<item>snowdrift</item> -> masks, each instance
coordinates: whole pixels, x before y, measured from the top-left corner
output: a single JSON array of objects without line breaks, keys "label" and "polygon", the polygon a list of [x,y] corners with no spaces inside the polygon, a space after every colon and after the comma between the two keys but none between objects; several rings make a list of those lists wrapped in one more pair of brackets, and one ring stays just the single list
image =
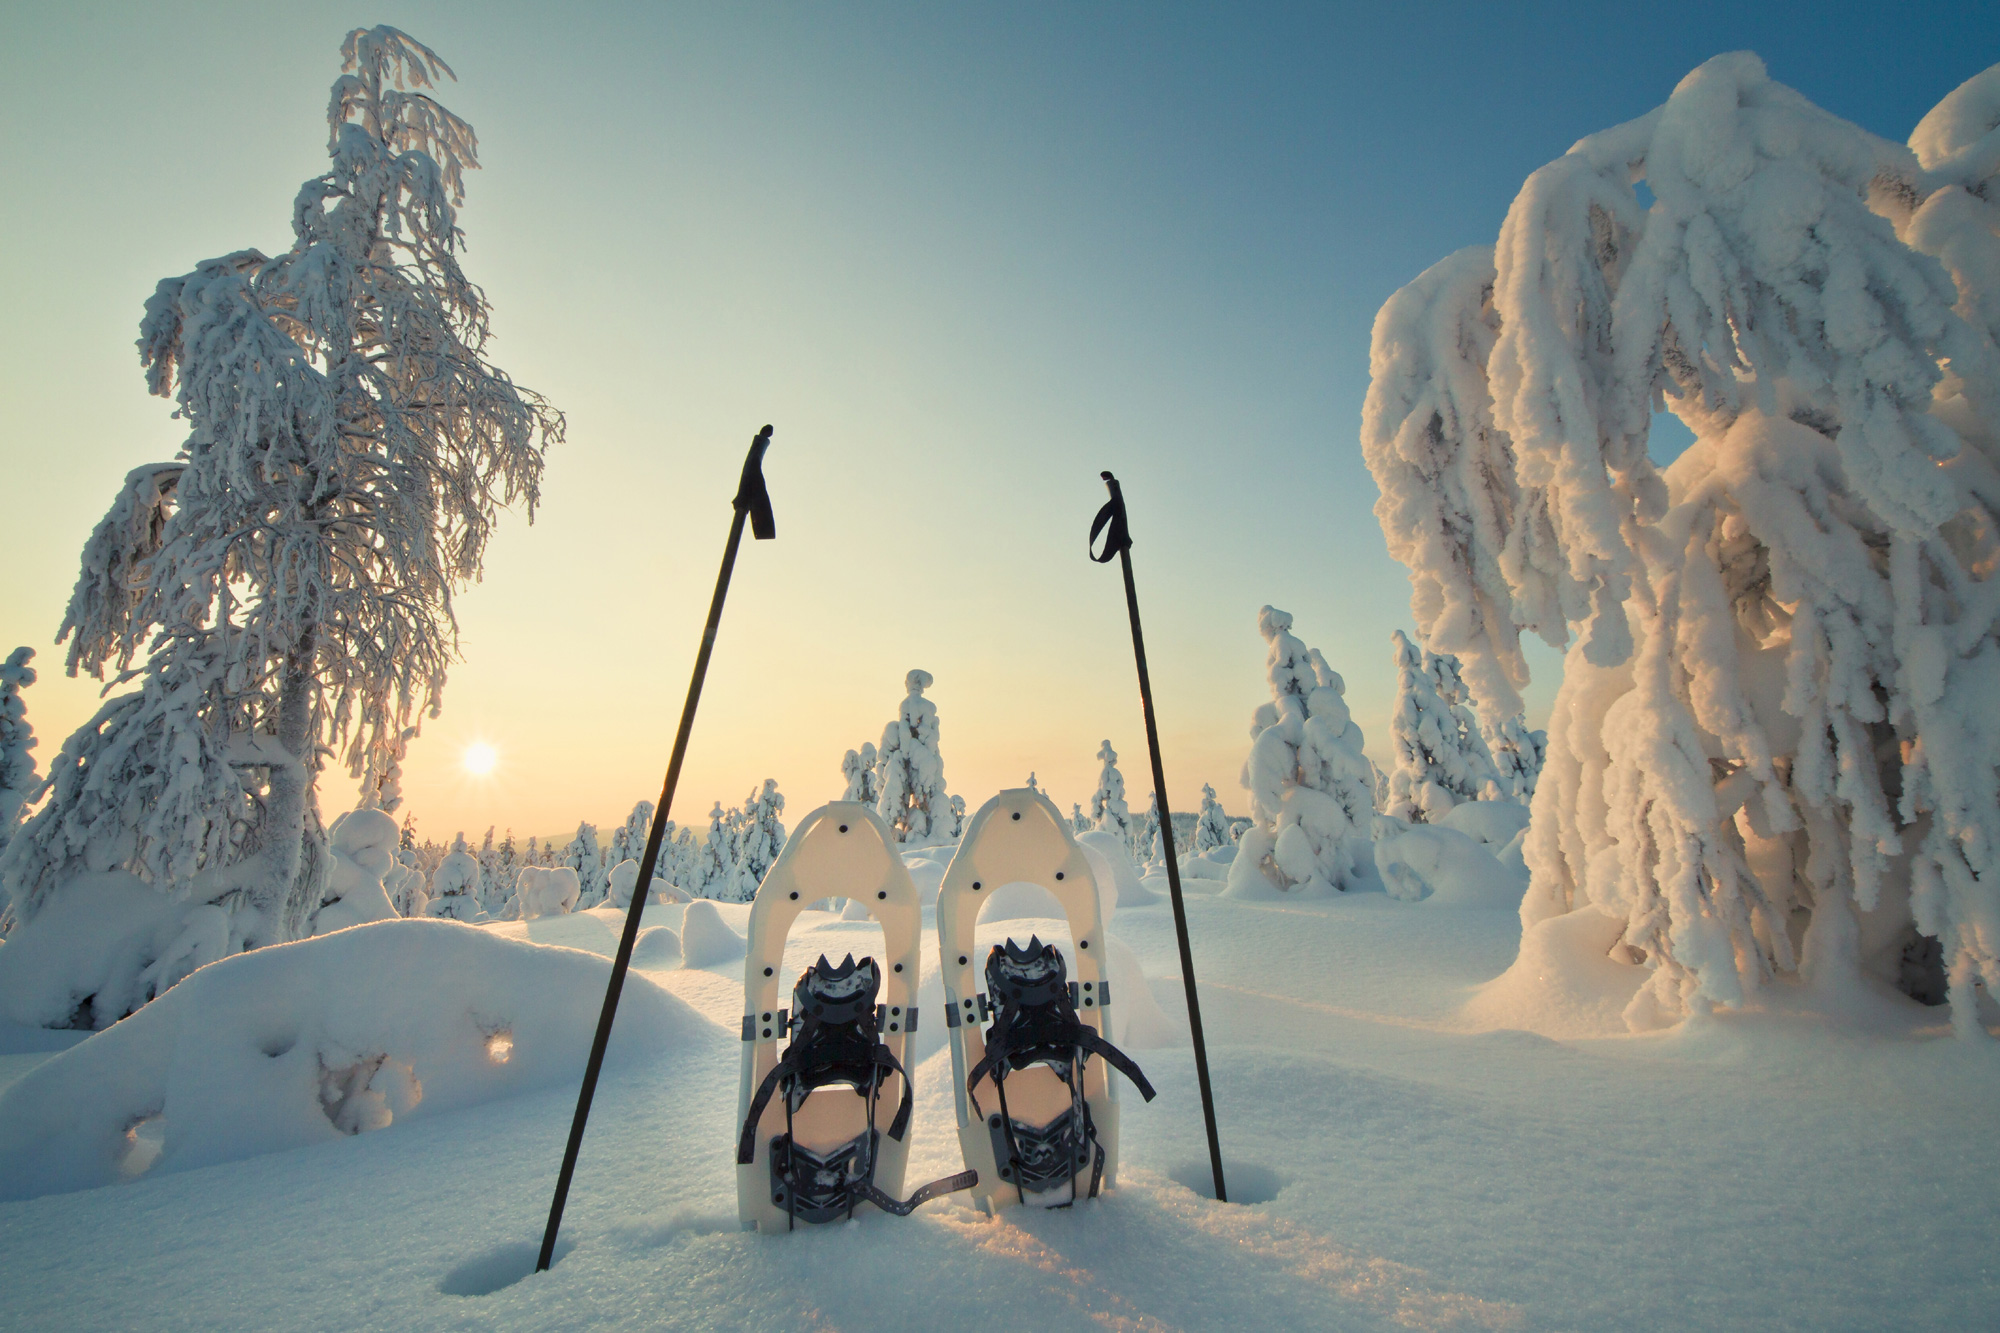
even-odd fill
[{"label": "snowdrift", "polygon": [[[449,921],[398,919],[241,954],[203,968],[130,1017],[52,1059],[0,1093],[0,1197],[27,1197],[104,1185],[151,1170],[178,1170],[311,1145],[580,1078],[604,994],[609,964],[596,954],[527,944]],[[608,1056],[613,1063],[659,1054],[711,1026],[681,1001],[636,975],[628,980]]]}]

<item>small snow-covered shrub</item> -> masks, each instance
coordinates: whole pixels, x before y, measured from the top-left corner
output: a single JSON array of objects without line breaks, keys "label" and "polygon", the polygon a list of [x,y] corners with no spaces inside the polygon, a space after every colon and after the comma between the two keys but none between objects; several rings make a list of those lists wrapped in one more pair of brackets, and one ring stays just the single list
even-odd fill
[{"label": "small snow-covered shrub", "polygon": [[379,809],[361,809],[341,815],[328,830],[332,861],[328,876],[326,898],[313,917],[312,934],[319,935],[366,922],[393,919],[399,915],[387,889],[387,880],[399,867],[395,857],[400,833],[392,816]]},{"label": "small snow-covered shrub", "polygon": [[1445,825],[1410,824],[1384,814],[1372,820],[1374,862],[1388,894],[1410,902],[1423,901],[1436,906],[1516,909],[1527,886],[1524,874],[1503,865],[1488,847],[1472,836]]},{"label": "small snow-covered shrub", "polygon": [[[603,999],[609,960],[578,950],[541,948],[453,922],[396,920],[230,957],[191,976],[126,1021],[61,1053],[0,1093],[0,1196],[19,1197],[112,1184],[121,1178],[134,1126],[157,1117],[165,1122],[165,1146],[151,1170],[172,1171],[314,1144],[579,1079]],[[628,979],[609,1056],[620,1063],[700,1038],[708,1025],[683,1003],[643,979]]]},{"label": "small snow-covered shrub", "polygon": [[480,888],[483,876],[477,859],[468,848],[461,832],[456,836],[452,850],[443,858],[431,878],[430,891],[431,897],[426,909],[429,916],[471,921],[480,915]]},{"label": "small snow-covered shrub", "polygon": [[1101,765],[1098,784],[1091,798],[1089,827],[1114,835],[1124,843],[1129,853],[1134,850],[1135,824],[1125,799],[1125,783],[1117,764],[1118,757],[1109,740],[1104,739],[1097,756]]}]

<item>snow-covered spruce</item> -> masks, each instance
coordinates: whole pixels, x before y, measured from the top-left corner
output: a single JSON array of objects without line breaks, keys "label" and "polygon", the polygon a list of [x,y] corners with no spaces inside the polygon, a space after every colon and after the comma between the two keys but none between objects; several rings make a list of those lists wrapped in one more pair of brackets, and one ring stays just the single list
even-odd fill
[{"label": "snow-covered spruce", "polygon": [[461,832],[455,838],[452,849],[441,861],[430,882],[431,897],[426,909],[428,916],[465,921],[476,919],[481,913],[482,872],[478,861],[468,848]]},{"label": "snow-covered spruce", "polygon": [[36,673],[29,664],[34,655],[32,647],[17,647],[4,663],[0,663],[0,850],[4,850],[23,809],[37,785],[36,765],[30,752],[38,744],[28,721],[21,690],[36,681]]},{"label": "snow-covered spruce", "polygon": [[774,779],[766,779],[759,790],[746,799],[735,859],[740,872],[750,879],[752,887],[750,897],[782,850],[787,836],[786,829],[780,818],[786,803]]},{"label": "snow-covered spruce", "polygon": [[1252,745],[1241,776],[1250,794],[1252,827],[1245,832],[1230,871],[1228,892],[1234,896],[1254,896],[1280,890],[1322,895],[1347,888],[1356,871],[1357,853],[1364,849],[1373,813],[1371,776],[1361,729],[1352,721],[1343,697],[1345,684],[1320,653],[1291,634],[1292,616],[1267,605],[1259,611],[1258,628],[1267,642],[1267,675],[1273,699],[1257,708],[1251,729]]},{"label": "snow-covered spruce", "polygon": [[874,744],[865,742],[859,750],[848,750],[842,760],[841,769],[845,785],[841,799],[874,805],[878,797],[875,780],[877,753]]},{"label": "snow-covered spruce", "polygon": [[936,706],[922,695],[933,683],[931,674],[921,669],[906,673],[906,693],[897,718],[885,727],[876,762],[877,810],[893,830],[899,843],[911,846],[936,845],[950,840],[955,834],[956,822],[944,778]]},{"label": "snow-covered spruce", "polygon": [[1118,757],[1108,738],[1103,740],[1097,755],[1101,765],[1098,783],[1092,795],[1088,827],[1114,835],[1125,844],[1128,855],[1134,854],[1134,821],[1125,799],[1124,779],[1116,766]]},{"label": "snow-covered spruce", "polygon": [[1221,847],[1229,846],[1233,842],[1231,824],[1217,797],[1212,785],[1204,783],[1202,790],[1202,803],[1197,818],[1191,851],[1198,856]]},{"label": "snow-covered spruce", "polygon": [[[1587,138],[1527,180],[1497,243],[1452,255],[1390,299],[1376,321],[1362,437],[1392,553],[1412,570],[1412,608],[1425,641],[1462,657],[1481,706],[1511,715],[1527,675],[1517,636],[1528,629],[1569,650],[1528,837],[1526,924],[1583,909],[1624,923],[1613,955],[1653,971],[1626,1015],[1639,1028],[1717,1003],[1736,1005],[1773,976],[1796,971],[1827,997],[1858,990],[1863,969],[1895,981],[1907,957],[1936,953],[1947,981],[1955,1027],[1980,1032],[1975,982],[2000,983],[2000,493],[2000,209],[2000,67],[1973,78],[1926,117],[1906,148],[1827,115],[1741,53],[1706,62],[1646,117]],[[1698,442],[1660,475],[1645,454],[1653,411],[1663,405],[1693,429]]]},{"label": "snow-covered spruce", "polygon": [[389,885],[392,875],[400,882],[402,868],[395,859],[399,831],[392,817],[381,809],[363,808],[340,815],[328,829],[332,860],[326,899],[312,917],[311,934],[320,935],[351,926],[394,919],[401,915],[392,898]]},{"label": "snow-covered spruce", "polygon": [[1501,795],[1498,777],[1472,710],[1459,701],[1463,692],[1456,660],[1421,650],[1399,630],[1392,635],[1397,665],[1397,696],[1389,727],[1394,768],[1389,773],[1389,799],[1386,814],[1408,822],[1438,822],[1455,804]]},{"label": "snow-covered spruce", "polygon": [[[146,305],[138,346],[152,392],[171,397],[190,431],[177,461],[136,468],[90,539],[59,637],[70,640],[68,668],[138,687],[111,699],[62,746],[48,803],[8,846],[0,873],[19,919],[29,923],[80,876],[123,869],[186,910],[191,935],[166,950],[196,957],[221,914],[227,951],[301,937],[325,894],[330,863],[313,791],[325,754],[342,754],[355,777],[423,709],[435,709],[456,644],[451,590],[476,576],[500,507],[535,500],[544,444],[561,437],[561,417],[483,360],[489,309],[457,261],[463,171],[476,165],[473,130],[425,92],[450,71],[430,50],[390,27],[351,32],[329,106],[331,167],[302,188],[293,207],[294,245],[276,258],[238,250],[162,283]],[[93,1002],[77,1020],[103,1027],[124,1015]],[[153,993],[125,978],[113,990],[137,1004]],[[134,975],[157,961],[133,955]],[[179,978],[155,969],[156,989]]]},{"label": "snow-covered spruce", "polygon": [[580,886],[580,905],[588,907],[601,900],[607,888],[602,850],[599,843],[596,827],[588,822],[580,821],[577,831],[563,852],[558,865],[567,867],[575,872]]}]

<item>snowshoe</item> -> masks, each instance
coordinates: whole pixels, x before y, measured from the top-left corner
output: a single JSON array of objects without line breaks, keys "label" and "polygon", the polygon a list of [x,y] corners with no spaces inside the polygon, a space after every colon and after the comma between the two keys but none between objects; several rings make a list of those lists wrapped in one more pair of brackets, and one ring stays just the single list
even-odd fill
[{"label": "snowshoe", "polygon": [[[838,801],[806,816],[766,876],[752,906],[747,947],[737,1151],[739,1215],[744,1227],[771,1230],[844,1219],[870,1207],[904,1216],[927,1199],[974,1183],[970,1171],[927,1186],[908,1199],[900,1198],[907,1158],[911,1095],[905,1063],[918,1016],[913,1002],[920,968],[921,903],[887,828],[869,806]],[[884,929],[885,962],[850,957],[836,967],[823,956],[797,978],[789,1011],[778,1007],[779,973],[790,928],[810,903],[841,896],[863,904]]]},{"label": "snowshoe", "polygon": [[[1118,1146],[1118,1103],[1106,1071],[1116,1068],[1150,1101],[1155,1092],[1136,1065],[1107,1041],[1109,999],[1098,892],[1088,861],[1052,803],[1025,787],[1001,792],[974,816],[942,882],[937,913],[959,1135],[965,1163],[980,1176],[972,1197],[989,1212],[1014,1204],[1061,1208],[1115,1184]],[[979,912],[993,891],[1014,882],[1036,883],[1054,895],[1068,921],[1074,946],[1075,981],[1060,950],[1033,937],[1024,947],[1011,939],[991,950],[984,962],[984,992],[973,943]]]}]

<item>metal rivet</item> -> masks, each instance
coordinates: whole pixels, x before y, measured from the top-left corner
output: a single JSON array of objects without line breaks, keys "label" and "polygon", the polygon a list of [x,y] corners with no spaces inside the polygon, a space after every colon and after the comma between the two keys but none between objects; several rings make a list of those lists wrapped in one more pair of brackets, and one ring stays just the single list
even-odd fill
[{"label": "metal rivet", "polygon": [[773,1036],[772,1028],[764,1028],[762,1034],[763,1038],[769,1038]]},{"label": "metal rivet", "polygon": [[849,830],[849,826],[846,824],[841,824],[838,828],[838,832],[845,833]]},{"label": "metal rivet", "polygon": [[1000,1127],[1001,1121],[997,1112],[989,1118],[989,1126],[995,1128]]},{"label": "metal rivet", "polygon": [[1088,949],[1090,946],[1088,940],[1079,941],[1079,949]]},{"label": "metal rivet", "polygon": [[1054,878],[1058,881],[1062,881],[1065,877],[1064,872],[1057,871]]},{"label": "metal rivet", "polygon": [[1011,817],[1015,821],[1019,821],[1022,815],[1018,812],[1014,812]]},{"label": "metal rivet", "polygon": [[[957,962],[962,966],[967,964],[969,960],[966,955],[960,955]],[[966,1002],[970,1004],[970,1001]]]},{"label": "metal rivet", "polygon": [[880,890],[877,895],[879,899],[885,900],[888,896],[886,890]]},{"label": "metal rivet", "polygon": [[768,977],[773,975],[773,968],[769,967],[763,968],[763,975]]},{"label": "metal rivet", "polygon": [[891,1007],[890,1012],[893,1015],[900,1015],[900,1007]]},{"label": "metal rivet", "polygon": [[766,1012],[761,1015],[761,1021],[765,1023],[771,1022],[773,1017],[772,1013]]},{"label": "metal rivet", "polygon": [[980,890],[982,886],[980,882],[974,881],[971,886],[974,891]]},{"label": "metal rivet", "polygon": [[796,901],[799,897],[798,891],[790,891],[789,898]]},{"label": "metal rivet", "polygon": [[900,963],[896,963],[893,968],[894,972],[901,973],[904,969],[904,965]]}]

